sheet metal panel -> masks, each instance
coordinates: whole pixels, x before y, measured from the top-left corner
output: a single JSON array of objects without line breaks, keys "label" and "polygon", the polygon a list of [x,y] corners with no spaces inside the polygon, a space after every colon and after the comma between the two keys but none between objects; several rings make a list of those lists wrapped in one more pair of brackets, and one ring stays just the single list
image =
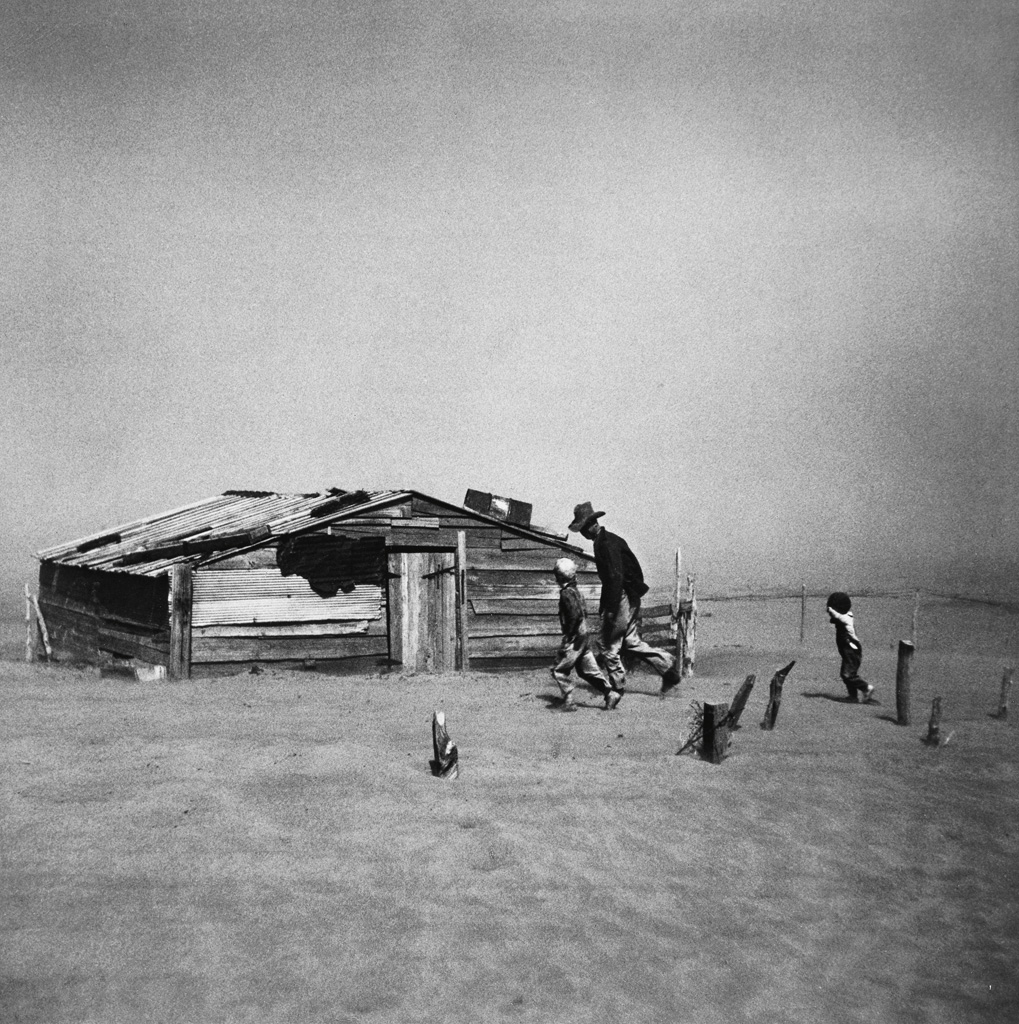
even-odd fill
[{"label": "sheet metal panel", "polygon": [[192,626],[251,623],[268,623],[370,620],[382,618],[383,610],[382,587],[375,585],[358,585],[350,594],[339,593],[334,597],[324,598],[315,593],[304,578],[295,576],[283,577],[278,569],[226,570],[199,570],[195,572],[193,580]]}]

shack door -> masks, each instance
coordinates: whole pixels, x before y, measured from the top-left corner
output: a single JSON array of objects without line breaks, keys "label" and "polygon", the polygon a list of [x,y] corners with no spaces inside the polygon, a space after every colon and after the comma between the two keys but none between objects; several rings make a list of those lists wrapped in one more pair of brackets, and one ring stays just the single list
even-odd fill
[{"label": "shack door", "polygon": [[409,671],[440,672],[456,669],[457,631],[456,599],[457,593],[457,559],[454,551],[411,551],[389,553],[389,626],[391,658]]}]

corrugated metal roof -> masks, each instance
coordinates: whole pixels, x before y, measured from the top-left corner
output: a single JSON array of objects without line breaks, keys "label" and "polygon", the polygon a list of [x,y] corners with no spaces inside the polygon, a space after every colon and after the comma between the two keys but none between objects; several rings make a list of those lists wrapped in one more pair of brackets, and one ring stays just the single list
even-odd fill
[{"label": "corrugated metal roof", "polygon": [[347,492],[333,488],[324,492],[290,494],[256,491],[230,491],[165,512],[40,551],[37,558],[65,565],[150,576],[164,575],[174,563],[185,561],[199,563],[256,547],[273,537],[286,536],[319,527],[415,497],[463,512],[470,518],[509,528],[518,533],[581,552],[558,536],[535,527],[525,528],[507,524],[467,508],[409,490],[361,491]]},{"label": "corrugated metal roof", "polygon": [[[333,490],[309,494],[281,494],[262,492],[228,492],[111,530],[107,530],[40,551],[37,558],[74,566],[152,576],[164,574],[173,564],[184,560],[199,561],[255,546],[259,540],[296,533],[409,497],[410,491],[349,492],[359,496],[357,501],[327,515],[312,515],[313,510],[340,497],[342,492]],[[172,553],[164,550],[172,545],[190,544],[197,548],[227,537],[230,542],[214,550]]]}]

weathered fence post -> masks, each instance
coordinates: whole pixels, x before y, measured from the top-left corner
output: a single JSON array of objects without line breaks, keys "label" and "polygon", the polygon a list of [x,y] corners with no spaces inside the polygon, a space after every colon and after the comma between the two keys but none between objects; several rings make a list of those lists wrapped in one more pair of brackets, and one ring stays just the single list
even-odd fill
[{"label": "weathered fence post", "polygon": [[766,707],[764,719],[761,724],[761,728],[767,730],[773,730],[775,725],[782,697],[782,691],[785,679],[795,664],[795,660],[775,673],[770,682],[769,700]]},{"label": "weathered fence post", "polygon": [[703,704],[703,725],[701,755],[703,759],[718,765],[724,759],[729,742],[728,733],[728,716],[729,708],[727,703],[707,703]]},{"label": "weathered fence post", "polygon": [[806,586],[805,583],[801,585],[801,609],[799,639],[799,643],[803,645],[805,638],[806,604]]},{"label": "weathered fence post", "polygon": [[999,719],[1005,720],[1008,716],[1008,707],[1013,678],[1013,673],[1014,669],[1011,667],[1006,667],[1003,672],[998,709],[994,716]]},{"label": "weathered fence post", "polygon": [[38,634],[42,642],[47,661],[52,660],[53,653],[46,623],[37,599],[33,594],[30,598],[34,611]]},{"label": "weathered fence post", "polygon": [[188,679],[191,674],[191,629],[192,607],[192,569],[189,563],[176,563],[171,567],[170,584],[170,634],[168,676],[172,679]]},{"label": "weathered fence post", "polygon": [[689,616],[687,624],[686,636],[684,640],[684,659],[682,670],[682,676],[692,676],[694,672],[696,653],[697,607],[695,584],[695,578],[687,575],[687,586],[689,594]]},{"label": "weathered fence post", "polygon": [[928,732],[925,742],[929,745],[938,746],[940,743],[940,726],[942,715],[942,698],[939,696],[933,699],[931,713],[928,726]]},{"label": "weathered fence post", "polygon": [[899,641],[896,681],[896,691],[897,725],[908,726],[910,722],[910,668],[915,646],[908,641]]},{"label": "weathered fence post", "polygon": [[685,653],[686,632],[683,620],[682,595],[682,584],[681,567],[682,563],[681,548],[677,547],[675,558],[675,567],[676,571],[673,607],[675,634],[675,656],[676,662],[682,676],[685,663]]},{"label": "weathered fence post", "polygon": [[436,777],[450,779],[458,777],[458,751],[456,746],[449,736],[446,729],[444,711],[434,711],[432,721],[433,759],[430,763],[432,771]]},{"label": "weathered fence post", "polygon": [[736,730],[740,728],[739,721],[744,710],[756,678],[754,674],[749,674],[734,697],[728,716],[728,725],[731,730]]},{"label": "weathered fence post", "polygon": [[27,582],[24,587],[25,599],[25,619],[26,627],[25,650],[25,662],[33,662],[35,659],[35,648],[32,625],[32,605],[30,587]]}]

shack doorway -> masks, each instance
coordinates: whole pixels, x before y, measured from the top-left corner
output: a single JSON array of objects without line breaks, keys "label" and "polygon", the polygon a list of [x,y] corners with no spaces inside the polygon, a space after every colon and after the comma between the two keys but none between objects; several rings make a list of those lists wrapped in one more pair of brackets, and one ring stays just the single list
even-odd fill
[{"label": "shack doorway", "polygon": [[457,592],[458,560],[456,551],[401,551],[389,553],[389,636],[391,661],[402,665],[406,671],[435,672],[453,671],[457,666],[457,632],[459,620],[457,613]]}]

